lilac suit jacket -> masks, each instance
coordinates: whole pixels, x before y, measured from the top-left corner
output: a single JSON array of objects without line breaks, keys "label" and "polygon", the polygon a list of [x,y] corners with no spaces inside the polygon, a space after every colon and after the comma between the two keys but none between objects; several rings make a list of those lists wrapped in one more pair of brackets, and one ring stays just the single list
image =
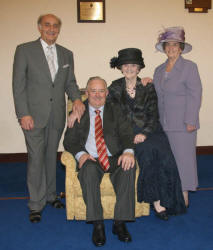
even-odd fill
[{"label": "lilac suit jacket", "polygon": [[199,111],[201,103],[201,98],[202,90],[200,77],[198,72],[197,65],[191,61],[187,60],[180,56],[177,60],[171,72],[169,72],[168,76],[169,77],[165,78],[165,73],[167,61],[156,68],[154,74],[154,83],[156,91],[158,96],[158,100],[160,119],[162,125],[165,131],[186,131],[186,124],[195,125],[198,130],[199,126]]}]

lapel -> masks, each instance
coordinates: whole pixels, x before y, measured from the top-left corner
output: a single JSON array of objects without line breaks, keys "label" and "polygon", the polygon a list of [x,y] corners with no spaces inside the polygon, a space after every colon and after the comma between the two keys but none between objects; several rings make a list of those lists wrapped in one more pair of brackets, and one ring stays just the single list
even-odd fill
[{"label": "lapel", "polygon": [[103,130],[104,136],[106,139],[106,135],[110,133],[111,129],[110,128],[113,121],[113,119],[111,109],[111,105],[109,103],[105,103],[104,107],[103,120]]},{"label": "lapel", "polygon": [[[34,57],[37,62],[37,64],[40,69],[40,71],[45,73],[50,81],[52,82],[51,74],[49,69],[48,62],[47,62],[45,54],[39,38],[35,42],[35,52]],[[54,82],[56,82],[59,76],[62,69],[64,59],[63,52],[61,48],[58,44],[56,44],[56,48],[58,64],[58,70],[56,74]]]},{"label": "lapel", "polygon": [[160,70],[159,78],[157,83],[162,94],[163,94],[164,89],[165,77],[166,67],[168,60],[168,58],[162,66]]},{"label": "lapel", "polygon": [[58,62],[58,70],[56,74],[54,82],[56,82],[56,81],[59,77],[61,72],[64,60],[63,52],[61,48],[57,43],[56,45],[57,58]]},{"label": "lapel", "polygon": [[90,124],[90,120],[89,111],[88,102],[87,100],[84,102],[86,109],[83,116],[82,115],[81,121],[79,125],[80,130],[82,131],[79,133],[83,135],[83,140],[86,142],[89,132]]},{"label": "lapel", "polygon": [[136,91],[135,98],[136,102],[138,99],[141,100],[141,94],[145,92],[143,91],[139,90],[144,88],[144,87],[141,82],[141,78],[137,77],[136,86]]},{"label": "lapel", "polygon": [[41,46],[40,37],[39,39],[35,41],[35,45],[34,49],[35,53],[33,55],[34,59],[36,62],[39,68],[40,72],[44,72],[50,81],[52,82],[51,76],[48,64],[46,58],[45,54],[44,53],[42,45]]},{"label": "lapel", "polygon": [[[118,80],[120,81],[117,84],[116,82],[117,86],[116,90],[117,94],[117,99],[116,101],[120,104],[121,108],[124,113],[129,113],[130,109],[129,111],[129,105],[127,104],[126,91],[126,81],[124,77]],[[118,87],[119,85],[119,89]]]},{"label": "lapel", "polygon": [[122,78],[121,91],[121,102],[124,104],[126,104],[126,82],[125,78]]},{"label": "lapel", "polygon": [[[182,56],[179,56],[179,57],[176,61],[172,69],[169,74],[168,79],[168,80],[170,79],[174,79],[177,75],[177,74],[179,75],[180,74],[182,69],[183,61],[184,60]],[[167,59],[166,63],[167,65],[168,60]],[[166,65],[165,66],[166,69]]]},{"label": "lapel", "polygon": [[182,69],[184,62],[184,60],[182,56],[179,56],[179,57],[175,63],[166,80],[165,78],[166,66],[168,62],[168,58],[166,61],[162,66],[161,71],[160,77],[159,80],[160,86],[160,90],[163,92],[167,83],[170,82],[171,79],[176,79],[180,78]]}]

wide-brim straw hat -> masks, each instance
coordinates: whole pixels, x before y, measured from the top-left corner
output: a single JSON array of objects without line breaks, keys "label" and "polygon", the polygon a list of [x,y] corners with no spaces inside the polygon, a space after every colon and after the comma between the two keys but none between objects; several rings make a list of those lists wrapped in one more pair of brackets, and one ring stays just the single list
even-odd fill
[{"label": "wide-brim straw hat", "polygon": [[168,42],[177,42],[184,43],[184,49],[182,52],[183,54],[186,53],[190,52],[192,50],[192,46],[188,43],[185,42],[185,32],[183,28],[184,27],[167,27],[169,28],[165,28],[163,32],[161,32],[158,38],[158,41],[156,45],[155,46],[156,49],[161,52],[164,52],[163,45],[163,43]]}]

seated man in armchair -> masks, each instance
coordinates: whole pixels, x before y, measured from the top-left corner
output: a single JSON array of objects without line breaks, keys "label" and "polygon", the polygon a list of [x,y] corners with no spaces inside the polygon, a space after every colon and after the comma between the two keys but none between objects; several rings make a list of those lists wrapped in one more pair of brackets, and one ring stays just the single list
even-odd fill
[{"label": "seated man in armchair", "polygon": [[84,201],[86,205],[86,216],[87,222],[93,223],[94,227],[93,231],[92,240],[96,246],[100,246],[104,245],[106,240],[103,219],[103,212],[101,203],[100,188],[100,183],[105,172],[109,172],[111,181],[113,185],[116,195],[116,202],[114,212],[114,219],[112,232],[117,235],[119,240],[126,242],[131,242],[131,236],[126,227],[125,221],[135,221],[135,170],[134,147],[133,140],[134,136],[131,127],[129,123],[122,114],[120,107],[116,104],[106,103],[106,98],[108,94],[106,81],[99,77],[93,77],[88,80],[86,90],[86,94],[89,99],[85,102],[86,110],[81,119],[80,123],[76,122],[73,128],[68,128],[65,134],[64,143],[65,150],[73,154],[78,162],[78,177],[81,185]]}]

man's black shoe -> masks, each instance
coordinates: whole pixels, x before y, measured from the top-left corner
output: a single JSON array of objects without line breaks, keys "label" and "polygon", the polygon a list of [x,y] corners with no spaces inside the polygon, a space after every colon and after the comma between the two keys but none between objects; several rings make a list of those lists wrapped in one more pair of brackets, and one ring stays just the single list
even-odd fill
[{"label": "man's black shoe", "polygon": [[54,201],[50,202],[48,202],[49,205],[50,203],[53,207],[58,209],[65,208],[65,206],[60,200],[56,198]]},{"label": "man's black shoe", "polygon": [[155,213],[156,217],[157,217],[162,220],[167,221],[168,221],[169,217],[166,211],[157,212],[155,209]]},{"label": "man's black shoe", "polygon": [[105,244],[106,240],[104,225],[103,223],[96,223],[95,222],[92,236],[92,240],[95,246],[103,246]]},{"label": "man's black shoe", "polygon": [[32,223],[37,223],[41,221],[41,212],[40,211],[30,210],[29,219]]},{"label": "man's black shoe", "polygon": [[112,232],[117,235],[119,240],[122,241],[126,242],[130,242],[132,241],[130,233],[128,231],[124,222],[120,222],[122,223],[114,223],[113,226]]}]

